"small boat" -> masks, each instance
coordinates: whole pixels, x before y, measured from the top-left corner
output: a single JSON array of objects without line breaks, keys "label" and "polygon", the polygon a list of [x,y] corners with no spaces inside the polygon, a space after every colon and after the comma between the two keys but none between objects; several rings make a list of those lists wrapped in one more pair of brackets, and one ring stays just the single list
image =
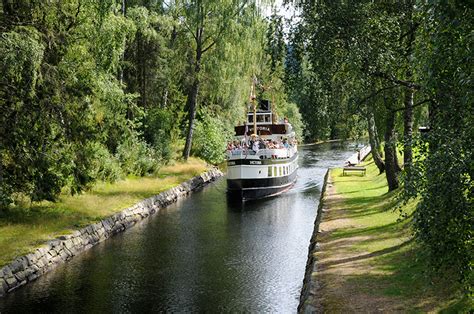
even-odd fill
[{"label": "small boat", "polygon": [[237,198],[243,201],[263,198],[280,194],[290,189],[297,179],[298,159],[297,143],[294,130],[286,118],[277,123],[273,108],[273,103],[267,100],[260,100],[258,110],[255,101],[255,97],[251,93],[251,99],[253,104],[247,114],[246,123],[235,126],[235,141],[228,146],[226,154],[227,164],[227,189],[229,196]]}]

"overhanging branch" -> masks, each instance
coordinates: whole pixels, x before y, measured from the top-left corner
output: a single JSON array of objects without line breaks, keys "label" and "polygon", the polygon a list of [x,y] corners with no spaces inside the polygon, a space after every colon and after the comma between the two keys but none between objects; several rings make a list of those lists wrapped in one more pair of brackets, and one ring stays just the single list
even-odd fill
[{"label": "overhanging branch", "polygon": [[386,90],[392,89],[398,87],[398,85],[393,85],[391,86],[382,88],[374,92],[368,96],[358,102],[358,106],[362,105],[364,103],[370,99],[378,95],[382,92]]},{"label": "overhanging branch", "polygon": [[[425,99],[413,105],[412,108],[414,108],[424,104],[428,102],[433,102],[433,100],[429,98]],[[392,109],[393,112],[396,112],[401,111],[406,109],[406,107],[400,107],[402,108]]]},{"label": "overhanging branch", "polygon": [[377,77],[382,78],[398,85],[404,86],[415,90],[419,90],[422,89],[422,86],[413,82],[401,80],[392,75],[383,72],[377,71],[368,74]]},{"label": "overhanging branch", "polygon": [[[227,27],[225,24],[221,26],[217,34],[213,39],[212,37],[212,42],[205,48],[202,51],[203,54],[205,52],[214,46],[220,38],[222,34]],[[234,18],[236,16],[244,9],[248,2],[248,0],[244,1],[243,2],[237,10],[231,15],[230,19]],[[209,36],[203,40],[203,44],[213,36]]]}]

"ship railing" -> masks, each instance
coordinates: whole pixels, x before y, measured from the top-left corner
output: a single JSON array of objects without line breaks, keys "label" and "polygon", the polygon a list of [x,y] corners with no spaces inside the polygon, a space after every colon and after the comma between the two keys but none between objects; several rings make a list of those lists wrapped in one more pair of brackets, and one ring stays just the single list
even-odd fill
[{"label": "ship railing", "polygon": [[288,148],[283,148],[265,149],[261,149],[256,152],[251,149],[235,149],[231,151],[227,151],[226,154],[227,158],[230,159],[237,157],[256,156],[262,159],[273,159],[286,158],[290,157],[291,153],[295,151],[295,147],[290,147]]}]

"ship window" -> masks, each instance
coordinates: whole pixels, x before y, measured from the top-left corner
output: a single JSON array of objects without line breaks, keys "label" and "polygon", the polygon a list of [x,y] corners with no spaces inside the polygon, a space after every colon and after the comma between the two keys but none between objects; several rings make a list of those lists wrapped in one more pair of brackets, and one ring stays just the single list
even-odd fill
[{"label": "ship window", "polygon": [[260,115],[257,115],[257,122],[264,122],[264,116]]},{"label": "ship window", "polygon": [[265,122],[271,122],[271,118],[269,114],[264,116],[265,118]]},{"label": "ship window", "polygon": [[286,169],[287,167],[287,174],[289,174],[289,167],[287,165]]},{"label": "ship window", "polygon": [[248,115],[248,122],[253,123],[253,115]]},{"label": "ship window", "polygon": [[282,167],[279,167],[279,175],[282,176]]},{"label": "ship window", "polygon": [[268,177],[272,177],[272,168],[270,165],[268,168]]},{"label": "ship window", "polygon": [[277,168],[275,167],[273,167],[273,173],[276,178],[277,175]]}]

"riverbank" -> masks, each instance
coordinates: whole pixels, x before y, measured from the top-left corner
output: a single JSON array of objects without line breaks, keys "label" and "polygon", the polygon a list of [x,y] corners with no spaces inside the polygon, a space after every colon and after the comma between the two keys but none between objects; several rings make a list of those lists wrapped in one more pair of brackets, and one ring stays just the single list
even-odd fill
[{"label": "riverbank", "polygon": [[178,162],[160,169],[156,176],[152,177],[129,178],[113,183],[98,183],[89,191],[76,196],[62,195],[58,202],[44,202],[20,205],[0,212],[0,267],[4,266],[18,256],[24,255],[47,241],[68,233],[90,224],[95,223],[140,201],[174,187],[206,171],[207,167],[205,162],[194,158],[186,162]]},{"label": "riverbank", "polygon": [[178,162],[160,169],[156,176],[150,177],[129,178],[113,183],[98,183],[89,191],[76,196],[62,195],[56,203],[47,201],[19,206],[0,212],[0,268],[17,257],[25,254],[47,241],[68,233],[90,224],[95,223],[140,201],[174,187],[206,171],[207,167],[204,161],[192,158],[187,162]]},{"label": "riverbank", "polygon": [[188,194],[221,176],[222,172],[215,168],[211,168],[205,172],[165,191],[141,201],[129,207],[85,227],[63,235],[51,240],[27,254],[0,268],[0,297],[36,279],[77,255],[114,235],[127,229],[134,225],[139,221],[148,217]]},{"label": "riverbank", "polygon": [[428,265],[424,262],[423,251],[412,239],[411,218],[400,220],[398,209],[402,209],[410,217],[416,205],[414,201],[401,208],[397,207],[396,193],[387,193],[386,178],[380,174],[371,160],[365,163],[367,174],[364,178],[356,175],[342,176],[342,169],[332,169],[329,173],[325,194],[322,199],[321,216],[318,230],[312,244],[310,255],[313,261],[305,282],[306,293],[303,297],[300,311],[322,310],[332,312],[395,312],[418,311],[427,312],[444,310],[460,312],[469,310],[468,299],[463,299],[459,288],[456,283],[442,281],[428,273]]}]

